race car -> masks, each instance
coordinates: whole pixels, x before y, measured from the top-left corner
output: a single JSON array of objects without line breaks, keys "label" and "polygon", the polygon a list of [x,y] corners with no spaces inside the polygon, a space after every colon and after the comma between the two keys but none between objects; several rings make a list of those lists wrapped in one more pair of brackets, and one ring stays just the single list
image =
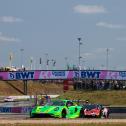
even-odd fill
[{"label": "race car", "polygon": [[43,106],[36,106],[31,110],[30,115],[31,119],[33,117],[51,117],[66,118],[73,118],[82,117],[83,115],[83,110],[82,106],[78,106],[75,102],[73,102],[70,100],[53,100],[55,101],[51,101],[47,103]]},{"label": "race car", "polygon": [[83,113],[84,115],[82,116],[87,117],[95,117],[100,118],[102,115],[103,106],[99,104],[85,104],[87,105],[83,105]]},{"label": "race car", "polygon": [[4,100],[4,102],[12,102],[16,101],[14,98],[9,96],[10,97],[6,97]]}]

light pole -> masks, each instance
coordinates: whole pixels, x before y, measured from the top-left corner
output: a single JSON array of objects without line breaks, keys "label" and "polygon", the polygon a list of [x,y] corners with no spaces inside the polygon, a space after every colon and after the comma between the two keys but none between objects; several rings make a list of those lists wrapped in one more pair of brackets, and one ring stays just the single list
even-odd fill
[{"label": "light pole", "polygon": [[30,70],[34,69],[33,68],[33,57],[30,57]]},{"label": "light pole", "polygon": [[52,59],[51,62],[52,60],[52,69],[54,70],[56,64],[56,60]]},{"label": "light pole", "polygon": [[80,38],[77,38],[79,42],[79,52],[78,63],[79,71],[81,68],[80,64],[80,60],[82,57],[80,55],[80,47],[82,44],[81,40],[83,39],[79,37]]},{"label": "light pole", "polygon": [[107,47],[106,52],[106,68],[108,71],[109,63],[109,49]]},{"label": "light pole", "polygon": [[42,69],[42,58],[40,56],[39,60],[40,70]]},{"label": "light pole", "polygon": [[24,49],[22,49],[24,48],[20,49],[21,55],[21,65],[20,63],[21,66],[21,70],[23,67],[23,53]]},{"label": "light pole", "polygon": [[84,57],[82,61],[83,65],[83,69],[86,70],[85,60]]},{"label": "light pole", "polygon": [[68,57],[63,58],[65,59],[65,67],[67,71],[68,69]]},{"label": "light pole", "polygon": [[49,68],[49,62],[50,60],[48,58],[48,53],[45,54],[46,58],[46,70],[50,69]]},{"label": "light pole", "polygon": [[12,65],[13,54],[12,51],[9,55],[9,65],[11,69]]}]

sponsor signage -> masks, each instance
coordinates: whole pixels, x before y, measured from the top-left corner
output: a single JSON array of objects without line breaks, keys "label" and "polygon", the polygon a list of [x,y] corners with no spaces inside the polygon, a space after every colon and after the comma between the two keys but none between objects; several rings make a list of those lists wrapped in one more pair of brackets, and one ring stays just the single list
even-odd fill
[{"label": "sponsor signage", "polygon": [[29,113],[32,109],[32,107],[0,107],[0,113]]},{"label": "sponsor signage", "polygon": [[0,80],[40,80],[57,79],[75,79],[79,78],[84,79],[104,79],[121,80],[126,80],[126,71],[117,71],[101,70],[89,70],[73,71],[57,70],[35,70],[33,71],[21,71],[5,72],[0,72]]},{"label": "sponsor signage", "polygon": [[24,72],[8,72],[8,79],[11,80],[30,80],[34,79],[34,71],[26,71]]}]

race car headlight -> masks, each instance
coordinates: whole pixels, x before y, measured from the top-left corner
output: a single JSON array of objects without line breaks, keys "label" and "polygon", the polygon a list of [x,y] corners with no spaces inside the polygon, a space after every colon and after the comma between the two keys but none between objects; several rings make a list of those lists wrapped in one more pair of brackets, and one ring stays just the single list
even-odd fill
[{"label": "race car headlight", "polygon": [[55,110],[53,111],[58,111],[59,109],[59,107],[57,107],[53,109]]}]

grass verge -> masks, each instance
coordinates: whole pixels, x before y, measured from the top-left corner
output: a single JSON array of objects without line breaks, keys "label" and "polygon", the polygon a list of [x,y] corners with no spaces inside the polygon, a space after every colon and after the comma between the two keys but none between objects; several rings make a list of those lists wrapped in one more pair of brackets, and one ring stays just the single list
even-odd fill
[{"label": "grass verge", "polygon": [[113,105],[122,106],[126,106],[126,92],[125,90],[115,91],[116,90],[110,91],[111,90],[107,91],[69,91],[61,95],[59,98],[64,99],[79,100],[77,99],[84,100],[89,100],[89,102],[94,103],[102,103],[100,104],[115,106]]}]

